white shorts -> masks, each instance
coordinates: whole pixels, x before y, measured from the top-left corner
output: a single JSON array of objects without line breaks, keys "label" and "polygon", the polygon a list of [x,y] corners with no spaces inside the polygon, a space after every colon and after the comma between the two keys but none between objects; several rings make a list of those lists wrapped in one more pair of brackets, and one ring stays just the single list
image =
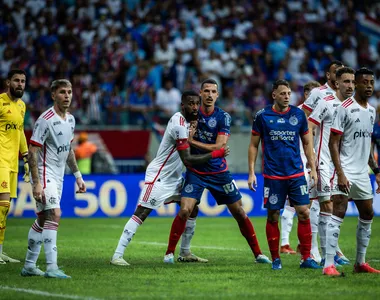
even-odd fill
[{"label": "white shorts", "polygon": [[37,213],[51,209],[58,208],[60,208],[60,202],[62,194],[63,181],[57,183],[54,179],[48,178],[46,180],[46,186],[43,190],[45,196],[46,202],[45,204],[36,201]]},{"label": "white shorts", "polygon": [[142,206],[147,208],[156,209],[160,207],[163,203],[166,204],[173,202],[180,202],[182,187],[184,182],[183,177],[181,180],[174,183],[172,182],[157,181],[153,183],[145,183],[140,195],[138,203],[138,206]]},{"label": "white shorts", "polygon": [[331,196],[331,173],[330,169],[318,169],[317,172],[318,178],[317,189],[317,193],[318,197],[324,197],[326,198]]},{"label": "white shorts", "polygon": [[349,195],[339,190],[337,183],[337,178],[336,174],[333,178],[333,184],[332,195],[346,195],[349,199],[358,200],[366,200],[373,199],[374,195],[373,194],[372,188],[369,176],[368,174],[364,174],[359,176],[355,175],[345,174],[350,184],[350,188]]}]

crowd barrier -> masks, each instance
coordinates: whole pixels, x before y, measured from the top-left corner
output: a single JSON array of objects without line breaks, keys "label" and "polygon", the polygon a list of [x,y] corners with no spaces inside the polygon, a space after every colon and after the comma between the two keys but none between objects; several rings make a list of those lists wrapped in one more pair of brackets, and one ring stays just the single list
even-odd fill
[{"label": "crowd barrier", "polygon": [[[64,218],[69,217],[128,217],[132,215],[136,207],[138,198],[142,187],[144,183],[144,174],[126,175],[95,175],[83,176],[87,186],[87,193],[80,194],[75,192],[76,190],[75,178],[71,175],[65,176],[63,192],[61,201],[62,215]],[[244,208],[249,216],[266,216],[266,211],[263,207],[263,176],[257,175],[258,187],[256,192],[253,192],[248,189],[247,182],[248,175],[244,174],[233,174],[236,184],[241,191]],[[24,183],[20,175],[18,186],[18,198],[12,200],[9,217],[35,217],[35,205],[30,184]],[[205,190],[199,208],[199,216],[205,216],[222,217],[230,215],[225,205],[218,206],[209,192]],[[173,203],[168,205],[164,205],[151,213],[152,217],[163,216],[161,217],[175,216],[178,210],[178,206]],[[380,195],[374,194],[374,209],[376,215],[380,215]],[[357,215],[357,211],[353,202],[350,202],[347,211],[347,215]],[[371,175],[372,186],[374,186],[374,176]]]}]

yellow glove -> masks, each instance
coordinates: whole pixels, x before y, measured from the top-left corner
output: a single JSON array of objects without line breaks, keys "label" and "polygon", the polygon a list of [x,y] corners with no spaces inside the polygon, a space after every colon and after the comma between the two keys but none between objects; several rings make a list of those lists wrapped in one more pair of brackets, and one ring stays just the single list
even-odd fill
[{"label": "yellow glove", "polygon": [[28,160],[28,156],[26,154],[23,158],[24,162],[24,169],[25,173],[23,177],[24,181],[27,183],[31,182],[30,181],[29,168]]}]

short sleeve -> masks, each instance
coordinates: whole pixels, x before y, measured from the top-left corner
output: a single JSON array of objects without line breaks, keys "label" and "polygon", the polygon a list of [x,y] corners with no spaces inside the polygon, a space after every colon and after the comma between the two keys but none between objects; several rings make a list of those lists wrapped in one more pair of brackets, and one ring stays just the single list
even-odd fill
[{"label": "short sleeve", "polygon": [[347,113],[345,108],[341,105],[339,105],[334,112],[333,116],[333,120],[332,124],[331,131],[341,135],[344,133],[344,129],[346,125],[347,117]]},{"label": "short sleeve", "polygon": [[322,99],[318,88],[314,88],[311,92],[309,96],[305,101],[302,107],[302,108],[307,110],[311,112],[315,109],[318,103]]},{"label": "short sleeve", "polygon": [[256,113],[254,117],[252,128],[252,135],[256,135],[260,136],[261,135],[263,131],[262,124],[262,114],[264,110],[263,109],[256,112]]},{"label": "short sleeve", "polygon": [[218,123],[218,135],[224,135],[228,136],[230,135],[231,117],[227,112],[224,112],[222,119],[221,117]]},{"label": "short sleeve", "polygon": [[321,122],[325,119],[328,114],[328,110],[327,106],[326,101],[319,101],[316,106],[314,110],[311,113],[308,120],[319,126]]},{"label": "short sleeve", "polygon": [[173,125],[169,133],[175,141],[176,143],[176,149],[179,150],[184,150],[190,147],[188,141],[188,137],[189,135],[185,120],[181,115],[179,118],[172,119]]},{"label": "short sleeve", "polygon": [[50,133],[49,130],[48,121],[43,118],[39,118],[36,122],[34,126],[34,128],[32,136],[30,140],[30,143],[36,146],[42,147],[48,137]]}]

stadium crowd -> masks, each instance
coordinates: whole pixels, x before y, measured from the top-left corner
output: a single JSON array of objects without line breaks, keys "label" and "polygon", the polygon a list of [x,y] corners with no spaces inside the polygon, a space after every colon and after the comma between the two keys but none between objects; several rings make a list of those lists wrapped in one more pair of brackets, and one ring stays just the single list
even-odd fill
[{"label": "stadium crowd", "polygon": [[376,91],[371,101],[376,108],[380,106],[380,45],[372,44],[367,35],[362,35],[355,24],[357,19],[366,16],[380,20],[380,4],[366,5],[358,1],[321,0],[313,1],[181,0],[177,1],[129,0],[2,0],[0,14],[0,77],[2,82],[11,68],[20,68],[27,71],[27,88],[23,99],[27,105],[26,127],[31,126],[36,118],[51,104],[48,88],[53,78],[69,78],[73,84],[73,96],[72,112],[80,124],[130,124],[148,127],[153,120],[164,125],[172,113],[179,110],[180,94],[185,89],[199,90],[200,82],[209,76],[221,83],[222,89],[218,105],[232,115],[233,125],[249,125],[253,114],[270,102],[270,86],[275,79],[286,79],[292,84],[292,104],[298,104],[301,99],[303,84],[314,79],[324,82],[325,67],[332,59],[339,59],[354,69],[365,66],[371,67],[376,73]]}]

